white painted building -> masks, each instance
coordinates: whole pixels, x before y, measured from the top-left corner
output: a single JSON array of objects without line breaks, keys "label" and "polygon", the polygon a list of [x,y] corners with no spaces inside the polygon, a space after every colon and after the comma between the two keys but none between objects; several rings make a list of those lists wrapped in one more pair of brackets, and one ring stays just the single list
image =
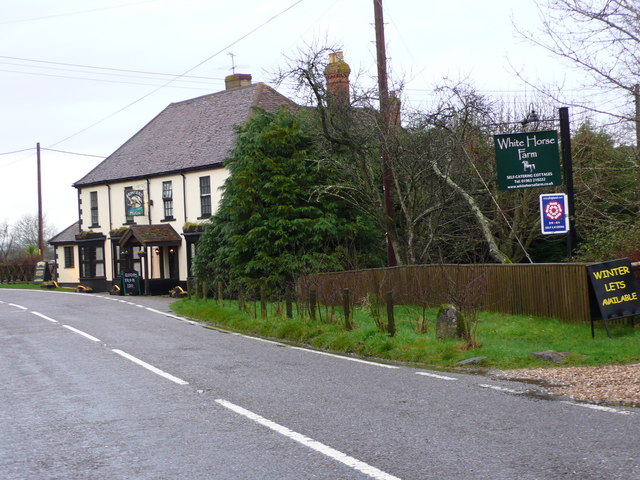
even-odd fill
[{"label": "white painted building", "polygon": [[235,74],[226,78],[226,90],[170,105],[116,151],[74,184],[78,194],[78,221],[50,240],[55,249],[58,282],[64,285],[86,285],[97,291],[107,291],[120,282],[122,270],[134,269],[141,275],[151,293],[165,293],[177,285],[184,285],[191,272],[191,262],[204,224],[216,210],[221,196],[220,188],[229,174],[223,163],[235,143],[235,127],[245,122],[251,115],[255,106],[273,111],[283,105],[295,106],[293,102],[263,83],[251,84],[251,75]]}]

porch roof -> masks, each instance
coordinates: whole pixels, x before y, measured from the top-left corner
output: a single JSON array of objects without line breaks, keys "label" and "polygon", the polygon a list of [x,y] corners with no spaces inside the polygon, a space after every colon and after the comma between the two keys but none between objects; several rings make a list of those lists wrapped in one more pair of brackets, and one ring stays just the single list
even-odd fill
[{"label": "porch roof", "polygon": [[162,225],[131,225],[127,231],[123,235],[119,242],[121,246],[129,244],[135,244],[145,246],[180,246],[182,242],[180,235],[168,224]]}]

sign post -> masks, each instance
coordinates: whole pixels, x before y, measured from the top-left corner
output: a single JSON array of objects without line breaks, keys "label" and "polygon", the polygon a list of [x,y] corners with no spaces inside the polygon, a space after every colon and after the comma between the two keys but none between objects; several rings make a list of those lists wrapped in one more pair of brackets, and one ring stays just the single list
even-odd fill
[{"label": "sign post", "polygon": [[[635,277],[632,271],[630,258],[623,258],[587,266],[587,270],[593,294],[592,298],[597,302],[599,314],[602,318],[608,336],[611,337],[607,324],[608,320],[636,315],[640,314],[640,297]],[[592,337],[595,337],[594,326],[594,311],[592,311],[591,319]]]},{"label": "sign post", "polygon": [[510,134],[494,135],[498,181],[498,185],[501,190],[557,186],[562,184],[557,132],[555,130]]},{"label": "sign post", "polygon": [[567,194],[541,194],[539,197],[541,225],[541,234],[563,234],[569,232],[569,215],[567,203]]}]

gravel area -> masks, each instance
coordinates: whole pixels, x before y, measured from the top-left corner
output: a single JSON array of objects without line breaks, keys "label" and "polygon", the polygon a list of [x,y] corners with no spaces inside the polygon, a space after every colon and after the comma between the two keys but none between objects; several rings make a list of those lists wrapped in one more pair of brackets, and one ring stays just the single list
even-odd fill
[{"label": "gravel area", "polygon": [[501,375],[513,380],[532,381],[539,385],[541,389],[550,394],[566,396],[575,400],[598,404],[631,406],[640,408],[640,363],[630,365],[612,365],[592,367],[560,367],[529,369],[505,371]]}]

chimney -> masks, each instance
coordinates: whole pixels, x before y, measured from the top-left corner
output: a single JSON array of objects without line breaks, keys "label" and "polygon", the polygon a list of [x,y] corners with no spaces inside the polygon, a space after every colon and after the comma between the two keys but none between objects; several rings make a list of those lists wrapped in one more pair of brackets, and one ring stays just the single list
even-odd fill
[{"label": "chimney", "polygon": [[251,74],[245,74],[235,73],[225,77],[225,86],[226,90],[229,90],[250,85],[252,78]]},{"label": "chimney", "polygon": [[349,66],[343,59],[343,52],[337,51],[329,55],[329,62],[324,72],[325,77],[327,84],[328,103],[337,105],[348,106],[350,102],[349,81],[349,77],[351,70]]}]

